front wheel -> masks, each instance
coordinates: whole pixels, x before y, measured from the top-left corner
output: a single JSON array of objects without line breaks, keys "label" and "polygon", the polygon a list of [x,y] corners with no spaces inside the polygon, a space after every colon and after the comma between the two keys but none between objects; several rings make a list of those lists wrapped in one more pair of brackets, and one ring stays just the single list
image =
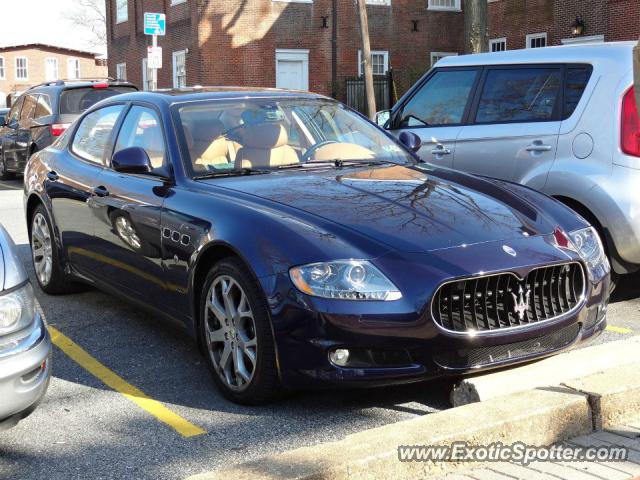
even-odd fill
[{"label": "front wheel", "polygon": [[14,178],[16,174],[7,171],[5,162],[4,157],[1,153],[0,156],[0,180],[10,180]]},{"label": "front wheel", "polygon": [[235,259],[225,259],[214,265],[209,272],[203,287],[201,296],[199,337],[215,382],[225,397],[237,403],[251,405],[266,403],[278,397],[281,391],[276,364],[274,341],[270,325],[270,320],[266,304],[254,279],[241,262]]}]

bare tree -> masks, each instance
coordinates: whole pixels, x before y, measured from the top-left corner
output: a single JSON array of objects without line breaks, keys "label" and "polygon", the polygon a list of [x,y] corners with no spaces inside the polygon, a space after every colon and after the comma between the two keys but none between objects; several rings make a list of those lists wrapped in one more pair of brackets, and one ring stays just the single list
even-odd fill
[{"label": "bare tree", "polygon": [[488,51],[488,31],[487,27],[488,9],[488,0],[465,0],[464,5],[464,11],[465,53],[480,53]]},{"label": "bare tree", "polygon": [[76,7],[67,15],[67,19],[73,27],[89,31],[91,35],[88,41],[93,48],[106,46],[107,41],[106,28],[106,21],[105,0],[75,0]]},{"label": "bare tree", "polygon": [[375,96],[373,78],[373,70],[372,65],[370,44],[368,23],[368,19],[365,0],[358,0],[358,7],[360,23],[360,27],[362,40],[362,57],[366,91],[366,95],[369,118],[375,120],[376,111]]}]

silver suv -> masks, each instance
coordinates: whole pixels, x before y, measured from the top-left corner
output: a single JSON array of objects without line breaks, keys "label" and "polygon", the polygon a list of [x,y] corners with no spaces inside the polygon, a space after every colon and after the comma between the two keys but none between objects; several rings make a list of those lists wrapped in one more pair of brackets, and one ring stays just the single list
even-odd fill
[{"label": "silver suv", "polygon": [[379,112],[378,122],[397,135],[406,131],[414,132],[422,139],[421,157],[431,163],[524,184],[561,200],[591,222],[602,233],[615,273],[628,273],[640,269],[640,126],[633,89],[632,42],[552,47],[443,58],[422,77],[400,100],[391,112]]},{"label": "silver suv", "polygon": [[11,427],[34,410],[46,392],[49,383],[51,371],[51,341],[43,320],[36,310],[35,299],[32,288],[22,264],[17,255],[16,248],[6,231],[0,224],[0,431]]}]

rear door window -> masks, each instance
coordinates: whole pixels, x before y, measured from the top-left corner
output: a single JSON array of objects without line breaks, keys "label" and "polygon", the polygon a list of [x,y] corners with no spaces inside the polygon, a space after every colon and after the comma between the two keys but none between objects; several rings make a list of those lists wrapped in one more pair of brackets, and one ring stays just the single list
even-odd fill
[{"label": "rear door window", "polygon": [[465,111],[473,85],[478,74],[478,70],[443,70],[437,71],[427,80],[404,106],[397,124],[401,127],[440,126],[453,125],[462,123]]},{"label": "rear door window", "polygon": [[592,73],[592,67],[589,65],[583,65],[581,66],[568,66],[565,73],[565,81],[563,119],[569,118],[575,110],[584,92]]},{"label": "rear door window", "polygon": [[35,111],[35,118],[39,118],[52,115],[52,109],[49,97],[46,93],[39,95],[37,105]]},{"label": "rear door window", "polygon": [[61,93],[59,111],[60,114],[80,114],[101,100],[123,93],[130,93],[137,90],[133,87],[114,87],[104,88],[85,87],[66,90]]},{"label": "rear door window", "polygon": [[84,159],[94,163],[102,164],[113,129],[124,107],[123,105],[114,105],[99,109],[91,113],[84,117],[76,130],[72,145],[72,150],[79,156]]},{"label": "rear door window", "polygon": [[534,67],[536,68],[502,68],[490,69],[487,73],[477,109],[475,123],[500,123],[550,121],[557,120],[557,107],[559,100],[561,88],[561,68],[556,68]]},{"label": "rear door window", "polygon": [[37,97],[33,95],[26,95],[25,98],[22,110],[21,109],[20,120],[21,122],[33,119],[37,103]]}]

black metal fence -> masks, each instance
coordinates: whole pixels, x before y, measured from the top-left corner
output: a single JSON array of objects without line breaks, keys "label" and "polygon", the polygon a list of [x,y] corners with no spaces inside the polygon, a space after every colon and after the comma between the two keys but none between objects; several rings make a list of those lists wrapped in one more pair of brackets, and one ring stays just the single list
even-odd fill
[{"label": "black metal fence", "polygon": [[[395,92],[393,82],[393,73],[391,69],[387,74],[374,77],[374,87],[376,106],[377,111],[391,108],[395,102]],[[366,90],[364,77],[346,79],[346,102],[348,106],[366,115],[367,111]]]}]

